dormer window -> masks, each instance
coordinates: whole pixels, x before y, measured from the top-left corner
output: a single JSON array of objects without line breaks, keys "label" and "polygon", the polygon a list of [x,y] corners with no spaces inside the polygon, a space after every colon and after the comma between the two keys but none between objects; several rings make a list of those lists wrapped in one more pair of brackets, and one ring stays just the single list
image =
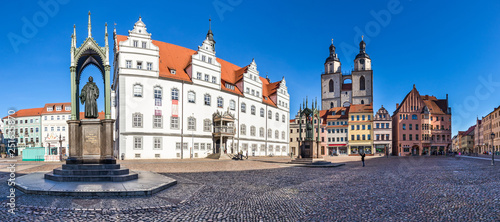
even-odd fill
[{"label": "dormer window", "polygon": [[234,85],[227,83],[225,85],[226,88],[233,90],[235,89]]},{"label": "dormer window", "polygon": [[176,70],[174,69],[172,69],[170,70],[171,74],[176,74]]},{"label": "dormer window", "polygon": [[57,106],[56,109],[56,111],[61,111],[62,109],[62,107],[61,106]]},{"label": "dormer window", "polygon": [[47,107],[47,111],[49,112],[53,111],[53,107]]},{"label": "dormer window", "polygon": [[138,41],[136,40],[133,41],[133,46],[136,47],[138,47]]},{"label": "dormer window", "polygon": [[71,107],[70,106],[66,106],[65,109],[65,111],[71,111]]}]

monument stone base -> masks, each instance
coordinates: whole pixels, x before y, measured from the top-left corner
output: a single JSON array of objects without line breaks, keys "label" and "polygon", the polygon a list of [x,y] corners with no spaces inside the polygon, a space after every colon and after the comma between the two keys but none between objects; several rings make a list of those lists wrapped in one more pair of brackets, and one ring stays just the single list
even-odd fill
[{"label": "monument stone base", "polygon": [[68,120],[69,130],[69,136],[70,154],[64,165],[60,168],[55,169],[51,172],[45,174],[44,178],[49,180],[61,182],[120,182],[138,179],[138,174],[128,170],[130,169],[121,168],[119,164],[116,164],[116,160],[113,156],[113,128],[114,120],[110,119],[85,119],[81,120]]}]

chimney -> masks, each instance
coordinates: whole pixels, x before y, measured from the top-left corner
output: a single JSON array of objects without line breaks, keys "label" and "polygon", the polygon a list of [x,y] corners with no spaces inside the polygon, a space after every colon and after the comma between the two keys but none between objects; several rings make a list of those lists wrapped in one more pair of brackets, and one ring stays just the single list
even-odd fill
[{"label": "chimney", "polygon": [[400,108],[399,107],[399,103],[396,104],[396,109]]}]

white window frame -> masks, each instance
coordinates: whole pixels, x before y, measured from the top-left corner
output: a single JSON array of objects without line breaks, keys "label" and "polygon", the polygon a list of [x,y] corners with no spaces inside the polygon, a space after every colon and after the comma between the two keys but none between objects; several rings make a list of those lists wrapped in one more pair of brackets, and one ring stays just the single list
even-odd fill
[{"label": "white window frame", "polygon": [[179,129],[179,117],[171,117],[170,120],[170,128],[173,129]]},{"label": "white window frame", "polygon": [[[136,97],[142,97],[143,95],[143,86],[140,84],[137,83],[133,85],[133,96]],[[140,91],[140,92],[137,91],[141,90]]]},{"label": "white window frame", "polygon": [[188,91],[187,97],[188,99],[188,103],[196,103],[196,93],[193,91]]},{"label": "white window frame", "polygon": [[153,128],[155,128],[159,129],[163,128],[163,116],[159,115],[153,115]]},{"label": "white window frame", "polygon": [[140,113],[137,112],[132,114],[133,116],[132,127],[137,128],[142,128],[143,126],[143,117],[142,119],[143,115]]}]

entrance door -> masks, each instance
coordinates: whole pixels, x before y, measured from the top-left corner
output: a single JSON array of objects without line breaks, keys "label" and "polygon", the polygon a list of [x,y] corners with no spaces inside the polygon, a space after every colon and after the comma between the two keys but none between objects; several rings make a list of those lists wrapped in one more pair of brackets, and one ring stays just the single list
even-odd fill
[{"label": "entrance door", "polygon": [[412,149],[412,155],[419,155],[420,154],[419,151],[419,146],[413,146]]}]

